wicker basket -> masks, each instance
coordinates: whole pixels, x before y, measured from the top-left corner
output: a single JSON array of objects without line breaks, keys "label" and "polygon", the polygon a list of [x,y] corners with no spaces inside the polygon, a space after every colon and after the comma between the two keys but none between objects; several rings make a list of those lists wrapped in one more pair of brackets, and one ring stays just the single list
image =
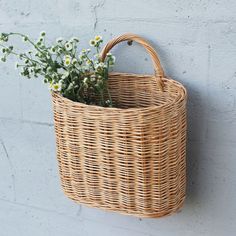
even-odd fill
[{"label": "wicker basket", "polygon": [[61,181],[64,192],[71,199],[81,204],[140,217],[161,217],[177,211],[183,204],[185,196],[186,178],[186,90],[181,84],[171,79],[165,78],[160,62],[154,49],[143,39],[136,35],[126,34],[110,41],[103,50],[101,56],[103,61],[110,49],[119,42],[130,40],[135,41],[141,44],[151,56],[154,65],[155,75],[142,75],[122,73],[110,73],[109,78],[109,87],[112,98],[119,108],[106,108],[78,103],[65,98],[56,93],[52,93],[54,112],[57,152]]}]

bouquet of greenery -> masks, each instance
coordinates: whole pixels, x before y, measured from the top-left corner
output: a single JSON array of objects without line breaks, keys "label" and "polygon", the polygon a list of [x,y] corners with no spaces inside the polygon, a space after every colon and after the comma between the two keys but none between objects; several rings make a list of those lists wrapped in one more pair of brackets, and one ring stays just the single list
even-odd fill
[{"label": "bouquet of greenery", "polygon": [[[79,53],[78,49],[79,39],[76,37],[66,40],[59,38],[56,40],[55,44],[51,45],[46,44],[45,36],[46,32],[41,32],[38,40],[34,41],[24,34],[10,32],[12,33],[0,33],[0,46],[2,50],[1,62],[6,62],[8,56],[13,55],[17,56],[19,60],[16,64],[16,67],[21,69],[20,75],[30,79],[33,77],[42,77],[44,83],[46,83],[50,89],[59,93],[63,96],[71,100],[91,105],[97,105],[107,107],[112,107],[112,101],[109,93],[107,81],[109,68],[113,66],[116,58],[109,52],[104,62],[101,61],[99,55],[101,45],[103,41],[101,36],[97,36],[89,42],[93,50],[89,49],[82,49]],[[10,36],[20,36],[24,42],[29,44],[32,49],[26,52],[21,53],[15,50],[13,46],[8,44]]]}]

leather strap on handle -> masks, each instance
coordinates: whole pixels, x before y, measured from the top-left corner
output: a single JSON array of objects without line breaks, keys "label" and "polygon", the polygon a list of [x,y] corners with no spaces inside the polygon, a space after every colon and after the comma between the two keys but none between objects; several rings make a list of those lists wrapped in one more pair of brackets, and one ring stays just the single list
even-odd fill
[{"label": "leather strap on handle", "polygon": [[134,41],[140,44],[144,47],[151,57],[153,64],[154,68],[155,76],[160,79],[160,84],[163,91],[164,85],[163,79],[164,77],[164,72],[157,54],[153,47],[145,40],[141,37],[137,35],[131,33],[127,33],[113,39],[106,44],[103,49],[100,56],[102,62],[103,61],[104,61],[108,52],[117,44],[124,41]]}]

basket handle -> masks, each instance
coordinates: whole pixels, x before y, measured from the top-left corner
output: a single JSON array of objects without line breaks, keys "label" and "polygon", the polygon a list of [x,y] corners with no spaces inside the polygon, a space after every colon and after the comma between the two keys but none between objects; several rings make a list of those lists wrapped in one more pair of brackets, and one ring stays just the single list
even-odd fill
[{"label": "basket handle", "polygon": [[164,72],[157,54],[154,48],[145,40],[141,37],[137,35],[131,33],[127,33],[122,35],[121,35],[113,39],[106,44],[102,50],[100,55],[101,61],[105,62],[104,61],[108,52],[117,44],[124,41],[134,41],[140,44],[144,47],[151,57],[153,63],[155,75],[155,77],[159,78],[159,79],[162,91],[164,87],[163,77],[164,79]]}]

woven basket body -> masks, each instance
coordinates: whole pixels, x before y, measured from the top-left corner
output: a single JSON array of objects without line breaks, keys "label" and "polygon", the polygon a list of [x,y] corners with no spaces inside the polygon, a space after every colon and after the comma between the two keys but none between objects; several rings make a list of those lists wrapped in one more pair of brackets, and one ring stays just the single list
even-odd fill
[{"label": "woven basket body", "polygon": [[[87,105],[71,101],[56,93],[52,93],[57,149],[57,155],[62,186],[66,195],[78,203],[140,217],[159,217],[171,214],[181,207],[185,198],[186,168],[185,154],[186,144],[186,91],[180,83],[164,77],[164,74],[144,75],[117,73],[111,73],[109,77],[109,88],[112,99],[119,108],[107,108]],[[151,54],[147,42],[135,35],[127,34],[112,41],[104,48],[102,58],[117,43],[130,39],[141,43],[150,53],[155,65],[156,54]],[[158,63],[155,69],[162,73],[162,69]]]}]

